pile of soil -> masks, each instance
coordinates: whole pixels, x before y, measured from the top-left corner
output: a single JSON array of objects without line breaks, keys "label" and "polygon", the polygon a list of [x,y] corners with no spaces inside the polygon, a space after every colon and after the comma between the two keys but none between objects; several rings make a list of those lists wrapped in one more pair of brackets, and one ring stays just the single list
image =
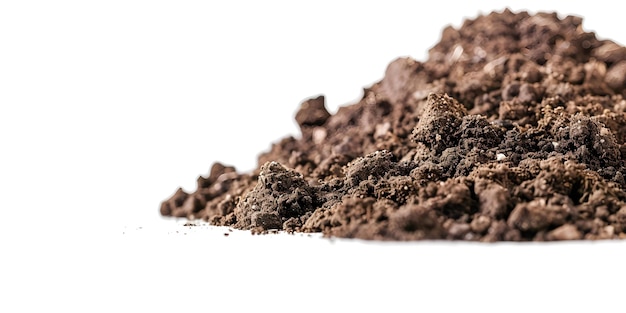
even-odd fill
[{"label": "pile of soil", "polygon": [[357,103],[342,107],[333,115],[326,110],[323,96],[303,101],[295,118],[301,129],[301,138],[286,137],[259,156],[259,167],[251,173],[238,173],[234,168],[215,163],[207,177],[198,177],[196,192],[189,194],[180,189],[160,206],[161,215],[205,219],[215,225],[223,225],[260,232],[279,230],[302,232],[321,232],[329,236],[384,240],[444,239],[482,241],[531,241],[626,238],[626,188],[624,160],[626,153],[626,48],[610,40],[600,40],[592,33],[583,31],[581,17],[570,16],[560,19],[556,13],[531,14],[506,10],[465,21],[461,28],[447,27],[425,62],[402,57],[389,64],[384,79],[363,91],[365,96]]}]

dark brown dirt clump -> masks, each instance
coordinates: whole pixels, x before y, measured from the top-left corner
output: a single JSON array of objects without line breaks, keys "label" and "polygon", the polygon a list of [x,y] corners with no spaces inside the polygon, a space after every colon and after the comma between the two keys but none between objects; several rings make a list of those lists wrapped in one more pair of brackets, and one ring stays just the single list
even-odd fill
[{"label": "dark brown dirt clump", "polygon": [[295,117],[301,129],[301,138],[285,137],[259,158],[259,168],[251,173],[239,174],[231,167],[215,164],[207,178],[200,176],[196,192],[189,194],[179,190],[161,205],[162,215],[204,219],[215,225],[224,225],[261,232],[276,230],[323,233],[329,236],[384,240],[442,239],[484,241],[530,241],[626,238],[626,188],[624,159],[626,147],[626,48],[583,30],[581,17],[568,16],[562,19],[555,14],[513,13],[507,10],[465,21],[460,29],[446,28],[425,62],[402,57],[389,64],[384,79],[365,90],[359,103],[342,107],[332,116],[325,108],[323,96],[304,101]]}]

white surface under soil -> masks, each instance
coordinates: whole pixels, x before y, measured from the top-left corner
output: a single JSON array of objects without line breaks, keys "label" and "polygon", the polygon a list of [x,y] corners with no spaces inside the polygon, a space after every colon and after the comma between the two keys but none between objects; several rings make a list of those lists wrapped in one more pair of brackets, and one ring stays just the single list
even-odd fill
[{"label": "white surface under soil", "polygon": [[185,220],[164,219],[118,228],[108,233],[96,234],[77,229],[62,236],[43,234],[25,223],[21,232],[13,232],[11,238],[22,238],[17,242],[3,243],[2,291],[3,300],[0,306],[6,312],[35,312],[55,309],[67,312],[380,312],[416,311],[437,312],[612,312],[622,307],[626,241],[592,241],[533,243],[480,243],[437,241],[407,242],[382,242],[323,238],[318,234],[284,234],[252,235],[248,232],[198,223],[194,226],[184,226]]}]

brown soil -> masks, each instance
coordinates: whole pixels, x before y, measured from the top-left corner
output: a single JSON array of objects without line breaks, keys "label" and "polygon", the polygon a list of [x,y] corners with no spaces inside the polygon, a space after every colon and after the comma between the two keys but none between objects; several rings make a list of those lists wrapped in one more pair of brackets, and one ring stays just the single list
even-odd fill
[{"label": "brown soil", "polygon": [[199,177],[196,191],[189,195],[180,189],[160,206],[162,215],[204,219],[215,225],[224,225],[261,232],[276,230],[323,233],[328,236],[384,240],[445,239],[483,241],[529,241],[626,238],[626,182],[623,156],[626,152],[626,48],[608,40],[598,40],[595,34],[583,31],[581,18],[570,16],[560,19],[553,13],[532,15],[505,11],[465,21],[460,29],[447,27],[425,62],[402,57],[389,64],[384,79],[365,90],[359,103],[340,108],[333,116],[326,110],[323,96],[303,102],[295,118],[301,129],[301,138],[286,137],[260,156],[258,169],[251,173],[237,173],[233,167],[214,164],[208,177]]}]

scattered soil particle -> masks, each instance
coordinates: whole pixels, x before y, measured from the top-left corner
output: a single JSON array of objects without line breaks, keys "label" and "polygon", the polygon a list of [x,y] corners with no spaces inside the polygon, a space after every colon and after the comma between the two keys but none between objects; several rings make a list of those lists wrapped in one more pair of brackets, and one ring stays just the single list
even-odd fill
[{"label": "scattered soil particle", "polygon": [[386,240],[411,240],[434,239],[483,241],[537,241],[626,238],[626,189],[624,158],[626,141],[626,48],[610,40],[599,40],[594,33],[584,31],[581,17],[569,16],[561,19],[554,13],[531,14],[506,10],[466,20],[460,28],[446,27],[424,62],[405,57],[390,62],[382,80],[365,89],[362,99],[331,114],[326,109],[323,95],[304,101],[295,117],[301,131],[300,138],[288,137],[273,144],[270,150],[260,155],[258,168],[251,173],[239,173],[232,167],[214,163],[207,177],[199,177],[196,191],[189,193],[179,189],[160,206],[161,215],[204,219],[212,224],[250,230],[254,233],[291,232],[323,232],[326,236]]}]

